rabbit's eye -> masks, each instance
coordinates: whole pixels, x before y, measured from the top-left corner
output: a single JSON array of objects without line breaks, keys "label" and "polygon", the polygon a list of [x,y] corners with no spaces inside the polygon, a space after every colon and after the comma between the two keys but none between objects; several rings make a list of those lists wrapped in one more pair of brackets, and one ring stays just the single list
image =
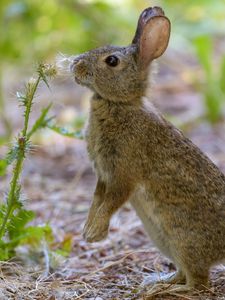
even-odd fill
[{"label": "rabbit's eye", "polygon": [[112,55],[108,56],[105,60],[106,64],[112,67],[114,67],[118,65],[119,63],[119,59],[118,57],[114,55]]}]

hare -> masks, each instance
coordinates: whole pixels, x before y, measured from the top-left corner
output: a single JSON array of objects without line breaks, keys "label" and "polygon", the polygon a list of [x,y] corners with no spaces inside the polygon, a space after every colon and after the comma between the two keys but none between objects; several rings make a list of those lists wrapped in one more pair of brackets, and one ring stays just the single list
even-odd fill
[{"label": "hare", "polygon": [[160,7],[151,7],[144,10],[140,16],[135,35],[131,44],[125,47],[107,46],[95,49],[75,57],[70,67],[76,82],[89,88],[93,91],[89,119],[86,131],[87,146],[90,158],[93,162],[97,177],[97,182],[94,197],[84,229],[84,238],[89,242],[96,242],[106,238],[111,217],[125,202],[129,200],[140,217],[149,236],[162,253],[174,262],[177,272],[164,278],[163,282],[177,283],[174,287],[176,291],[188,291],[194,289],[203,289],[208,286],[209,267],[222,261],[225,257],[225,177],[207,156],[175,127],[162,116],[145,98],[151,62],[162,55],[167,47],[170,34],[170,22]]}]

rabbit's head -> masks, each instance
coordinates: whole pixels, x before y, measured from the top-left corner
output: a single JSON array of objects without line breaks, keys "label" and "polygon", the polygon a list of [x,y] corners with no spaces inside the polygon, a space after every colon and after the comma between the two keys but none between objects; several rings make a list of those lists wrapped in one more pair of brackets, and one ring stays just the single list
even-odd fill
[{"label": "rabbit's head", "polygon": [[162,55],[167,47],[170,33],[170,22],[165,16],[161,8],[157,7],[145,9],[142,13],[139,18],[138,24],[134,38],[130,46],[125,47],[107,46],[95,49],[75,57],[71,65],[71,69],[78,83],[88,87],[96,93],[100,97],[111,101],[124,102],[139,98],[144,95],[147,83],[149,67],[152,60]]}]

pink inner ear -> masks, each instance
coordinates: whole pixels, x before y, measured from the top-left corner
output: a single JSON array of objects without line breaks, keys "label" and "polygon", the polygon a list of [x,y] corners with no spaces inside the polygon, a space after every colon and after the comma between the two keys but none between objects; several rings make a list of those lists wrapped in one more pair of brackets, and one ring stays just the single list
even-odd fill
[{"label": "pink inner ear", "polygon": [[166,49],[169,41],[170,31],[170,24],[169,20],[165,17],[161,16],[157,16],[149,20],[149,21],[145,26],[142,33],[139,44],[139,51],[140,59],[144,65],[148,64],[154,59],[162,55]]},{"label": "pink inner ear", "polygon": [[137,44],[140,39],[142,32],[145,26],[149,21],[152,18],[156,16],[164,16],[164,12],[162,9],[162,8],[155,6],[157,7],[149,7],[144,10],[141,14],[138,21],[137,28],[135,35],[133,39],[132,44]]}]

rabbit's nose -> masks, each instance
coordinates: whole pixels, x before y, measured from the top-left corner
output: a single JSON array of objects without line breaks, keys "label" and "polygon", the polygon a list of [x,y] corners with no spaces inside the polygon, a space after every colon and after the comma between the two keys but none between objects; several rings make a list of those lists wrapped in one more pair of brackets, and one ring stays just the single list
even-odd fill
[{"label": "rabbit's nose", "polygon": [[86,71],[87,67],[87,63],[84,59],[80,58],[80,59],[78,58],[77,60],[76,58],[70,67],[71,72],[74,73],[78,71],[78,72],[82,72]]},{"label": "rabbit's nose", "polygon": [[79,55],[77,56],[73,59],[72,65],[71,63],[70,67],[70,71],[73,73],[74,73],[77,66],[80,65],[84,64],[84,61]]}]

